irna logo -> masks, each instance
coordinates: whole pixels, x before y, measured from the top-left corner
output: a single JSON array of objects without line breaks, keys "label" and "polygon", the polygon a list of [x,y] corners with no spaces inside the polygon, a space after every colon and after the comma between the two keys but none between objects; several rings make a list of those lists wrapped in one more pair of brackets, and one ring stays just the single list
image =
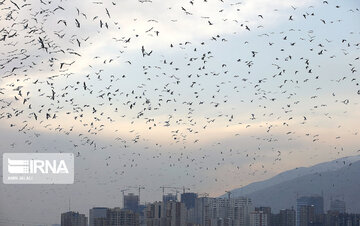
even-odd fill
[{"label": "irna logo", "polygon": [[12,174],[35,174],[37,173],[48,174],[49,172],[54,174],[65,173],[69,173],[68,169],[64,160],[58,160],[60,161],[55,160],[49,161],[51,160],[16,160],[8,159],[8,172]]},{"label": "irna logo", "polygon": [[3,153],[3,182],[6,184],[72,184],[74,181],[74,155],[71,153]]}]

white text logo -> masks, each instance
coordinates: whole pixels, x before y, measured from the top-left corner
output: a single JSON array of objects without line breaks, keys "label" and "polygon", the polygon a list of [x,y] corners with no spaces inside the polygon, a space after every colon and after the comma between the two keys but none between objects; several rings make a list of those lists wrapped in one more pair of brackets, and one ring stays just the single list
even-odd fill
[{"label": "white text logo", "polygon": [[71,153],[3,153],[3,182],[6,184],[72,184],[74,181],[74,155]]},{"label": "white text logo", "polygon": [[14,174],[28,174],[28,173],[32,174],[41,173],[46,174],[50,172],[55,174],[64,173],[69,173],[69,172],[66,165],[64,160],[56,161],[58,160],[51,160],[53,161],[47,160],[16,160],[8,159],[8,169],[9,173]]}]

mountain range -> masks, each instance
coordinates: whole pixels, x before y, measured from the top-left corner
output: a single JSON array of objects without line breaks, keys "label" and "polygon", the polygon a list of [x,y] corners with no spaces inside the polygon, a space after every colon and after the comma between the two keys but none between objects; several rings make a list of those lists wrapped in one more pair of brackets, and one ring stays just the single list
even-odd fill
[{"label": "mountain range", "polygon": [[[302,167],[283,172],[269,179],[263,181],[252,183],[246,186],[231,191],[232,197],[245,196],[251,198],[254,206],[271,206],[272,212],[276,213],[281,209],[296,207],[296,198],[302,196],[322,194],[324,198],[324,207],[326,212],[329,208],[331,199],[340,199],[346,202],[347,212],[356,213],[360,213],[360,155],[358,156],[352,156],[338,159],[328,162],[321,163],[310,167]],[[224,195],[220,197],[226,197]]]}]

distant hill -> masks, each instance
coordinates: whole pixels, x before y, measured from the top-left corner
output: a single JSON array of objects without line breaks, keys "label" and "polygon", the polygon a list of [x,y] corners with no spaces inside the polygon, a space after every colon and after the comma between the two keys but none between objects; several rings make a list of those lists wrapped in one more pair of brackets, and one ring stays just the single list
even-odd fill
[{"label": "distant hill", "polygon": [[305,168],[299,168],[287,171],[267,180],[250,184],[242,188],[232,190],[232,196],[246,196],[251,198],[255,206],[271,206],[274,213],[281,209],[296,206],[296,197],[304,195],[319,194],[323,192],[325,203],[325,211],[329,208],[330,197],[343,197],[346,203],[348,212],[353,212],[360,213],[360,156],[351,156]]}]

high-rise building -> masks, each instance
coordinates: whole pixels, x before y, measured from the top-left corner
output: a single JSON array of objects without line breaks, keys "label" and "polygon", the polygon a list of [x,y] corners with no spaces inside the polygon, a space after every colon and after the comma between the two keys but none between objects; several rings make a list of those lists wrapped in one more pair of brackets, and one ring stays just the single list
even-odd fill
[{"label": "high-rise building", "polygon": [[263,212],[263,211],[256,210],[250,213],[250,226],[269,226],[268,221],[269,214]]},{"label": "high-rise building", "polygon": [[253,210],[250,198],[241,197],[233,198],[216,198],[202,197],[196,199],[195,204],[195,215],[196,223],[202,225],[206,226],[211,225],[216,225],[219,219],[231,219],[232,225],[235,226],[245,226],[249,225],[249,213]]},{"label": "high-rise building", "polygon": [[123,202],[124,209],[130,210],[134,212],[138,212],[139,206],[139,196],[137,195],[132,194],[134,193],[129,193],[128,195],[124,195],[124,199]]},{"label": "high-rise building", "polygon": [[166,204],[162,202],[158,202],[152,203],[147,205],[146,210],[146,219],[145,221],[147,226],[186,226],[186,208],[184,203],[173,201],[168,201]]},{"label": "high-rise building", "polygon": [[163,203],[165,204],[169,201],[177,201],[177,196],[176,194],[168,193],[170,194],[163,195]]},{"label": "high-rise building", "polygon": [[298,198],[296,204],[297,204],[296,215],[296,226],[300,226],[300,212],[301,206],[313,206],[314,208],[314,213],[317,215],[323,214],[324,212],[324,201],[322,196],[314,195],[316,196],[305,196]]},{"label": "high-rise building", "polygon": [[145,212],[146,205],[139,205],[138,210],[138,212],[137,212],[139,215],[139,224],[142,226],[146,225],[145,224],[145,218],[146,210]]},{"label": "high-rise building", "polygon": [[279,217],[279,226],[295,226],[296,224],[296,213],[294,209],[282,209],[284,210],[280,210]]},{"label": "high-rise building", "polygon": [[145,214],[145,221],[147,226],[159,226],[163,225],[162,221],[163,221],[165,216],[164,211],[163,202],[155,202],[146,205]]},{"label": "high-rise building", "polygon": [[87,216],[86,218],[85,214],[81,214],[77,212],[69,211],[70,212],[62,213],[61,216],[61,226],[87,226]]},{"label": "high-rise building", "polygon": [[271,207],[257,207],[256,206],[255,211],[262,211],[263,213],[267,215],[267,225],[270,226],[271,224],[271,215],[272,215],[271,211]]},{"label": "high-rise building", "polygon": [[302,205],[301,207],[300,205],[299,218],[299,226],[310,226],[314,224],[315,222],[315,206],[313,205]]},{"label": "high-rise building", "polygon": [[115,208],[107,210],[106,219],[106,226],[139,226],[139,215],[133,211],[132,211],[128,209],[121,209],[118,207]]},{"label": "high-rise building", "polygon": [[106,224],[106,219],[107,209],[109,208],[101,207],[95,207],[89,210],[89,226],[105,226]]},{"label": "high-rise building", "polygon": [[330,211],[338,211],[340,213],[345,213],[346,211],[346,206],[345,201],[340,200],[336,199],[335,200],[331,200],[330,205]]},{"label": "high-rise building", "polygon": [[210,205],[213,199],[214,198],[204,197],[198,197],[195,201],[195,207],[194,211],[195,219],[195,223],[200,224],[198,225],[206,226],[210,224]]},{"label": "high-rise building", "polygon": [[197,193],[182,193],[181,196],[181,202],[184,203],[187,210],[186,222],[189,223],[194,223],[196,222],[195,217],[195,201],[198,196]]},{"label": "high-rise building", "polygon": [[186,208],[184,203],[173,201],[168,201],[166,204],[166,226],[186,226]]},{"label": "high-rise building", "polygon": [[189,209],[195,208],[195,201],[198,196],[196,193],[185,193],[181,194],[181,202],[184,203],[186,208]]},{"label": "high-rise building", "polygon": [[325,224],[323,225],[330,226],[359,226],[360,224],[360,214],[354,214],[340,213],[337,211],[328,211],[328,212],[326,215]]}]

